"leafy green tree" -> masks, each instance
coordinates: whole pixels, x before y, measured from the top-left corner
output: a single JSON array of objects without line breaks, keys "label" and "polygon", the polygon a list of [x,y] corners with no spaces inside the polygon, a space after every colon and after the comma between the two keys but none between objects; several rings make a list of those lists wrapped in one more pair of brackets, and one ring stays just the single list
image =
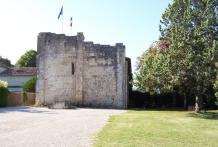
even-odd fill
[{"label": "leafy green tree", "polygon": [[159,47],[160,42],[155,42],[147,51],[143,53],[143,54],[138,60],[138,71],[136,74],[134,85],[141,91],[144,92],[150,92],[150,94],[153,94],[158,93],[164,91],[171,91],[172,89],[168,83],[167,81],[169,80],[169,76],[166,76],[165,69],[166,66],[164,60],[165,60],[165,56],[164,56],[160,53],[161,51]]},{"label": "leafy green tree", "polygon": [[25,52],[16,63],[16,66],[19,67],[36,67],[36,58],[37,52],[34,50],[29,50]]},{"label": "leafy green tree", "polygon": [[[169,39],[164,38],[166,39],[164,40],[160,40],[156,42],[151,46],[149,50],[144,53],[138,60],[139,60],[138,65],[138,72],[136,73],[135,86],[139,88],[139,90],[143,91],[144,92],[150,92],[150,94],[159,93],[172,93],[173,95],[173,106],[176,106],[176,93],[179,93],[180,95],[184,94],[184,107],[186,108],[187,99],[186,101],[188,91],[189,91],[187,78],[185,76],[185,69],[183,66],[179,66],[177,65],[184,61],[185,60],[181,60],[178,63],[178,59],[182,59],[180,54],[175,54],[177,53],[171,49],[173,48],[169,48]],[[176,71],[180,71],[181,72],[176,72]],[[182,69],[180,68],[183,67]]]},{"label": "leafy green tree", "polygon": [[214,65],[215,59],[215,55],[217,51],[217,31],[216,29],[217,25],[217,21],[216,8],[217,4],[216,0],[174,0],[172,4],[170,4],[164,13],[162,17],[160,29],[162,34],[162,38],[170,38],[169,54],[170,58],[169,62],[172,68],[169,70],[173,73],[172,75],[173,79],[168,82],[176,81],[180,85],[189,85],[186,87],[191,87],[191,91],[196,97],[196,102],[195,111],[199,112],[202,107],[202,95],[207,89],[210,86],[214,83],[215,78]]},{"label": "leafy green tree", "polygon": [[215,74],[214,65],[217,53],[217,32],[216,28],[217,24],[216,16],[216,8],[217,2],[214,0],[174,0],[162,15],[161,26],[160,25],[161,37],[156,46],[144,53],[139,62],[139,69],[136,75],[135,85],[142,91],[157,92],[165,92],[169,91],[175,93],[175,91],[183,93],[186,101],[186,94],[189,93],[196,95],[196,112],[199,112],[202,107],[202,96],[210,86],[214,84],[215,78]]},{"label": "leafy green tree", "polygon": [[10,67],[14,66],[12,65],[10,60],[6,58],[0,58],[0,63],[5,65],[9,67]]}]

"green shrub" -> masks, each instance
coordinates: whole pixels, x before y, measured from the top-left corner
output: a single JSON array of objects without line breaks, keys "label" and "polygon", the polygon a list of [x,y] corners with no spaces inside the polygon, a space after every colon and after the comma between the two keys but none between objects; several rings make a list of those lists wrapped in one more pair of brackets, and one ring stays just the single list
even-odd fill
[{"label": "green shrub", "polygon": [[0,81],[0,107],[5,107],[7,104],[7,99],[9,92],[7,86],[8,85],[7,82]]},{"label": "green shrub", "polygon": [[34,92],[35,94],[36,77],[35,76],[31,78],[31,79],[27,81],[23,87],[23,92]]}]

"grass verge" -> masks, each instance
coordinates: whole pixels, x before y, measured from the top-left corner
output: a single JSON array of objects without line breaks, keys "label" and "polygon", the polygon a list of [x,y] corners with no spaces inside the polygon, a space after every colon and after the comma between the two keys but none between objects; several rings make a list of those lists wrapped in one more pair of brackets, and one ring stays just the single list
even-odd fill
[{"label": "grass verge", "polygon": [[184,147],[206,147],[204,146],[217,147],[218,145],[218,111],[210,111],[203,113],[198,114],[193,112],[181,111],[169,111],[147,110],[140,111],[134,110],[130,110],[127,112],[119,115],[113,116],[110,118],[109,122],[97,136],[94,145],[96,147],[144,147],[151,146]]}]

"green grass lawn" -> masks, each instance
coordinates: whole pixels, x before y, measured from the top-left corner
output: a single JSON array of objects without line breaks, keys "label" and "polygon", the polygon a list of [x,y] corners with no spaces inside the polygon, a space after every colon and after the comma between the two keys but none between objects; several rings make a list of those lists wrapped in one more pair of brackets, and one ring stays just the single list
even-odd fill
[{"label": "green grass lawn", "polygon": [[147,110],[140,111],[134,110],[129,110],[128,112],[116,116],[112,116],[109,121],[109,122],[104,128],[97,136],[94,147],[145,147],[149,146],[162,147],[168,147],[172,146],[179,147],[183,146],[186,147],[203,147],[207,146],[212,147],[218,147],[218,110],[214,111],[210,111],[203,113],[197,114],[193,112],[181,111],[169,111]]}]

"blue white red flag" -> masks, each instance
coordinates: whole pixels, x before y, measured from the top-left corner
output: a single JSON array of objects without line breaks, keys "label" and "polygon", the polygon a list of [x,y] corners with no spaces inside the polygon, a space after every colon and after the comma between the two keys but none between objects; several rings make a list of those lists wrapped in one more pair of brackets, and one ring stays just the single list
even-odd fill
[{"label": "blue white red flag", "polygon": [[72,16],[70,19],[70,27],[72,27]]}]

